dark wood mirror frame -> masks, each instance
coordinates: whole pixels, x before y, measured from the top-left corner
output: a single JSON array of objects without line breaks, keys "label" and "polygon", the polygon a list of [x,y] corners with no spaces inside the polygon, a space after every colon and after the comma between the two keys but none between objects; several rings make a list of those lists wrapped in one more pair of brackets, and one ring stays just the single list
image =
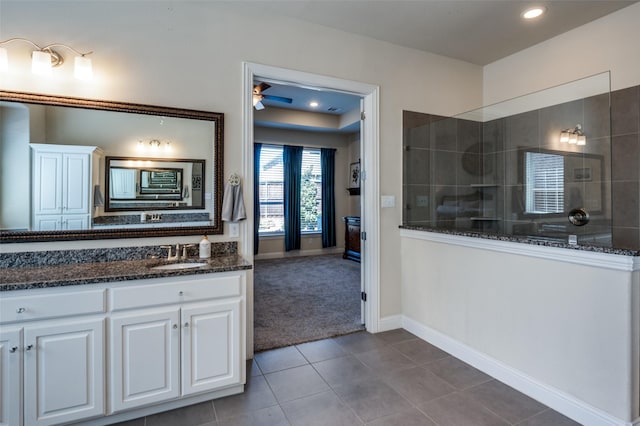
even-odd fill
[{"label": "dark wood mirror frame", "polygon": [[0,231],[0,242],[6,243],[58,241],[153,237],[206,234],[210,235],[223,233],[223,227],[221,219],[222,197],[223,193],[224,114],[212,112],[128,103],[94,100],[79,98],[43,95],[19,92],[0,91],[0,102],[16,102],[70,107],[77,108],[113,111],[137,114],[154,115],[210,121],[214,124],[213,159],[213,177],[212,196],[214,204],[212,226],[200,227],[135,228],[98,230],[94,229],[73,231]]}]

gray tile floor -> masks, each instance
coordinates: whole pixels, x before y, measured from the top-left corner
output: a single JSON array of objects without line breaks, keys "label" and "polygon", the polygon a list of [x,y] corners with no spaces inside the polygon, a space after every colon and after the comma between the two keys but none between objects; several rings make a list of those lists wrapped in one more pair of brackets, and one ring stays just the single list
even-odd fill
[{"label": "gray tile floor", "polygon": [[271,426],[290,425],[313,426],[318,425],[435,426],[484,426],[488,425],[551,426],[578,425],[571,420],[455,358],[404,330],[395,330],[374,335],[364,332],[259,353],[247,365],[247,385],[244,393],[118,424],[124,426]]}]

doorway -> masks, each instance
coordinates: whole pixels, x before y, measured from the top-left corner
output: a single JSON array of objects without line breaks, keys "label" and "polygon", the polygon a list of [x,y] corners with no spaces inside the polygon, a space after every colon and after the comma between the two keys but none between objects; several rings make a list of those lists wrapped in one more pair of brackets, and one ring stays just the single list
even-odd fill
[{"label": "doorway", "polygon": [[[378,87],[363,83],[245,62],[243,75],[243,147],[242,151],[243,167],[249,204],[253,205],[253,175],[254,113],[252,99],[253,83],[257,78],[280,82],[300,87],[315,88],[358,95],[363,98],[364,119],[361,123],[361,140],[360,144],[361,154],[361,229],[366,238],[362,245],[362,263],[361,278],[362,288],[367,300],[364,304],[364,321],[369,332],[378,332],[379,308],[379,214],[376,200],[379,198],[378,178]],[[253,275],[248,279],[247,288],[248,299],[247,308],[248,325],[247,330],[247,354],[252,355],[253,342]],[[242,224],[241,253],[248,258],[253,259],[253,222]]]}]

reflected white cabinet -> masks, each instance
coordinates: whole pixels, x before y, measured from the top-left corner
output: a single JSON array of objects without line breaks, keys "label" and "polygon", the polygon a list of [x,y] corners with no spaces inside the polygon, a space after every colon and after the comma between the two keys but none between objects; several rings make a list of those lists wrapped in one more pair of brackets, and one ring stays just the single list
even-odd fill
[{"label": "reflected white cabinet", "polygon": [[88,229],[90,224],[92,201],[92,193],[93,185],[98,183],[99,165],[99,159],[102,154],[100,148],[89,146],[78,146],[43,144],[31,144],[32,152],[32,180],[33,230],[40,230]]}]

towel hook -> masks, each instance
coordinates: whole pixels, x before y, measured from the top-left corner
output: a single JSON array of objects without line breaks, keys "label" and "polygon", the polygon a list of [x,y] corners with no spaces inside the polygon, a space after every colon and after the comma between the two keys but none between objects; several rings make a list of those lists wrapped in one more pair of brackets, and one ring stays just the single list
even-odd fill
[{"label": "towel hook", "polygon": [[229,177],[228,181],[230,185],[234,186],[238,186],[240,183],[240,178],[238,174],[236,173],[232,173]]}]

